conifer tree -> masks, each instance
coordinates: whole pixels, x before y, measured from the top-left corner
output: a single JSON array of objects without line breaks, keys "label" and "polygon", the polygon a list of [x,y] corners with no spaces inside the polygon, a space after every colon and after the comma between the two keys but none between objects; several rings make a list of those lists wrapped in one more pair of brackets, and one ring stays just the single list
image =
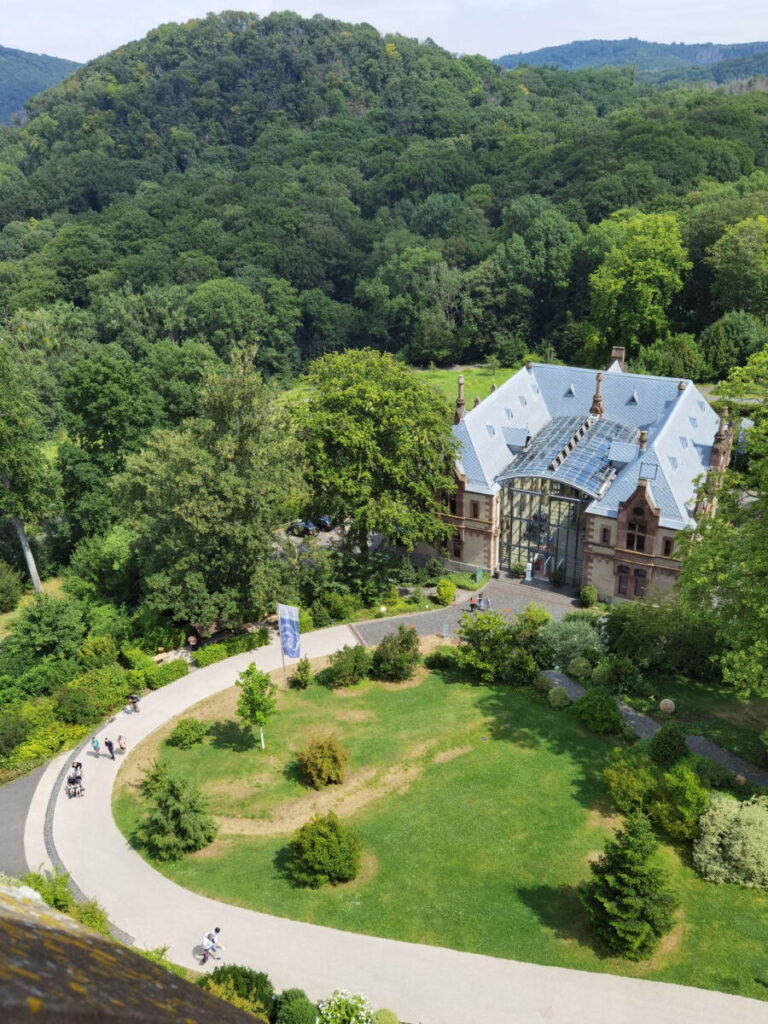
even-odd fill
[{"label": "conifer tree", "polygon": [[179,778],[169,774],[166,770],[160,769],[150,783],[151,797],[150,805],[137,830],[138,837],[153,857],[164,861],[180,859],[185,853],[196,851],[209,844],[216,837],[217,827],[208,809],[207,802],[198,788],[191,780]]},{"label": "conifer tree", "polygon": [[593,878],[582,886],[580,894],[593,932],[611,954],[633,960],[643,959],[651,955],[662,937],[671,930],[678,901],[668,882],[667,873],[649,863],[657,847],[647,816],[639,811],[630,814],[625,825],[612,840],[608,840],[603,855],[591,867]]}]

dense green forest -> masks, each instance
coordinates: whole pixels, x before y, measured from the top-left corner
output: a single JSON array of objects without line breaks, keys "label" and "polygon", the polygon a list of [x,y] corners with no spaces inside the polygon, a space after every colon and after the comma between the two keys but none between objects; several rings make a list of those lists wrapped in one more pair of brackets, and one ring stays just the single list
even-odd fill
[{"label": "dense green forest", "polygon": [[[31,605],[0,649],[0,700],[49,700],[94,668],[101,671],[122,645],[173,646],[189,627],[237,626],[269,608],[276,595],[314,609],[316,625],[346,617],[352,600],[367,606],[392,584],[394,567],[358,550],[290,562],[291,550],[274,560],[274,530],[293,515],[327,513],[334,492],[358,542],[388,523],[392,541],[437,533],[440,522],[435,500],[450,452],[449,415],[405,367],[487,360],[513,367],[528,354],[603,367],[613,344],[625,345],[633,369],[714,380],[764,351],[768,330],[768,95],[687,88],[659,90],[622,68],[565,72],[545,67],[509,71],[481,57],[456,57],[433,45],[323,18],[229,13],[157,30],[89,64],[28,104],[28,122],[0,130],[0,373],[0,590],[18,596],[27,533],[43,577],[64,570],[67,599],[45,598]],[[273,394],[308,369],[315,396],[299,416]],[[397,411],[389,431],[373,430],[370,409]],[[114,644],[95,657],[88,643],[106,637]]]},{"label": "dense green forest", "polygon": [[0,46],[0,124],[10,122],[12,115],[21,113],[25,104],[35,95],[60,82],[80,66],[76,62],[44,55],[30,53]]},{"label": "dense green forest", "polygon": [[609,66],[620,67],[633,66],[641,77],[657,80],[676,79],[722,81],[750,74],[764,74],[768,67],[768,42],[757,42],[734,44],[696,44],[647,42],[636,38],[618,40],[587,40],[506,55],[497,60],[505,68],[514,69],[524,65],[538,66],[547,65],[570,71]]}]

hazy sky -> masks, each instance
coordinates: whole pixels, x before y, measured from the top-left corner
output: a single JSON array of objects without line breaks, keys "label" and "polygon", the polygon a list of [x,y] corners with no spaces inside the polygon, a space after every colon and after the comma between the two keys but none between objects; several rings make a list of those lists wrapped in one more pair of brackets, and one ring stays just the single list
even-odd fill
[{"label": "hazy sky", "polygon": [[583,39],[614,39],[632,36],[659,42],[743,42],[767,38],[766,0],[542,0],[318,0],[266,3],[249,0],[223,0],[221,8],[209,0],[30,0],[26,4],[7,0],[0,25],[0,45],[84,61],[144,35],[158,24],[202,16],[210,10],[232,9],[253,11],[263,16],[274,9],[291,9],[307,17],[317,12],[351,22],[367,22],[380,29],[423,39],[428,37],[453,52],[480,52],[490,57]]}]

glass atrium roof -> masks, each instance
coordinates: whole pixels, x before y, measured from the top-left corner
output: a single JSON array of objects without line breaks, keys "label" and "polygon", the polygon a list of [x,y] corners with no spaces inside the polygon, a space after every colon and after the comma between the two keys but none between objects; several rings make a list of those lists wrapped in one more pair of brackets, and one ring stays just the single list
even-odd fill
[{"label": "glass atrium roof", "polygon": [[540,477],[560,481],[595,497],[602,495],[614,472],[609,455],[612,442],[635,443],[640,432],[636,427],[609,420],[578,416],[555,417],[533,439],[526,450],[514,456],[508,466],[497,479],[501,482],[520,477]]}]

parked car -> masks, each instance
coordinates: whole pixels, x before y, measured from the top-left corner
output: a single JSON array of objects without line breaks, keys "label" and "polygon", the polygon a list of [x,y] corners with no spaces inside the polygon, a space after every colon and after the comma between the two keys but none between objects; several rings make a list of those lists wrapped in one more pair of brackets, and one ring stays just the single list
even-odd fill
[{"label": "parked car", "polygon": [[287,533],[297,537],[314,536],[318,534],[318,527],[312,522],[308,520],[292,522],[287,528]]},{"label": "parked car", "polygon": [[317,525],[322,532],[327,532],[333,529],[333,522],[331,516],[323,515],[317,518]]}]

